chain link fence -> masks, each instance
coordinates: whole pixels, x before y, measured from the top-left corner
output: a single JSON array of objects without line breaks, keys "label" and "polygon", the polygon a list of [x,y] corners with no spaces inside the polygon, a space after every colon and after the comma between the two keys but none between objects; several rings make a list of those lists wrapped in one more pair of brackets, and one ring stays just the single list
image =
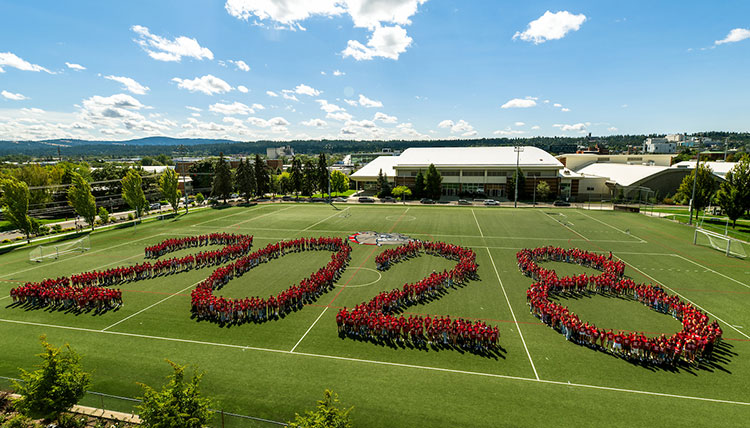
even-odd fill
[{"label": "chain link fence", "polygon": [[[79,405],[101,409],[103,415],[104,411],[115,411],[131,415],[137,415],[137,406],[142,402],[139,399],[108,394],[92,391],[87,391],[85,396],[80,400]],[[263,418],[240,414],[220,409],[212,409],[213,413],[213,418],[210,426],[214,428],[267,428],[283,426],[287,426],[287,423]],[[13,391],[13,381],[19,381],[19,379],[0,376],[0,391]],[[96,412],[93,416],[97,416]]]}]

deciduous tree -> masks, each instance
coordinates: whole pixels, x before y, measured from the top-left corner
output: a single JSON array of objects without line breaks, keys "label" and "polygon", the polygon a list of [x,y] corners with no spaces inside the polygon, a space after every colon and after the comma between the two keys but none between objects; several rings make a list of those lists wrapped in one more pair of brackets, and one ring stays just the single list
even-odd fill
[{"label": "deciduous tree", "polygon": [[349,190],[349,177],[341,171],[337,170],[331,171],[331,190],[336,193],[340,193],[345,192]]},{"label": "deciduous tree", "polygon": [[126,174],[122,181],[122,195],[127,204],[135,211],[136,217],[140,218],[148,203],[142,188],[142,179],[140,174],[133,169],[128,169]]},{"label": "deciduous tree", "polygon": [[695,210],[697,219],[698,211],[706,207],[713,197],[715,186],[715,181],[710,167],[699,164],[698,167],[685,176],[678,189],[677,196],[684,204],[689,204],[692,197],[693,185],[693,181],[697,172],[697,180],[695,188],[695,200],[691,203]]},{"label": "deciduous tree", "polygon": [[30,195],[28,187],[25,183],[11,177],[0,180],[0,192],[2,195],[0,202],[4,216],[13,226],[27,236],[27,240],[30,240],[30,235],[33,228],[32,219],[28,215],[28,210]]},{"label": "deciduous tree", "polygon": [[202,428],[207,426],[212,414],[210,410],[211,400],[201,394],[200,385],[203,373],[194,372],[191,378],[185,379],[185,366],[180,366],[168,360],[173,369],[173,373],[169,376],[166,384],[159,391],[143,383],[144,394],[142,404],[138,406],[138,414],[146,427],[155,428]]},{"label": "deciduous tree", "polygon": [[304,415],[296,414],[295,420],[290,422],[289,426],[293,428],[351,428],[353,425],[350,417],[353,407],[347,409],[339,408],[340,402],[337,394],[330,390],[326,389],[324,393],[324,398],[318,401],[316,409],[312,410],[306,411]]},{"label": "deciduous tree", "polygon": [[175,214],[177,213],[181,192],[178,187],[178,176],[175,170],[168,168],[159,176],[159,189],[164,198],[169,202]]},{"label": "deciduous tree", "polygon": [[69,205],[73,207],[77,214],[81,216],[89,225],[93,231],[97,214],[96,201],[91,192],[91,188],[88,182],[79,174],[74,172],[72,176],[72,184],[68,189],[67,196]]}]

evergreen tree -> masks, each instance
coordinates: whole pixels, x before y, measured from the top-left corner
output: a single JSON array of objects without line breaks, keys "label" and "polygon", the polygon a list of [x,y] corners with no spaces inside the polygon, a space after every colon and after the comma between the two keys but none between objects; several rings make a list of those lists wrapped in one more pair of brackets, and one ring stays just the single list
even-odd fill
[{"label": "evergreen tree", "polygon": [[318,159],[318,169],[317,173],[318,177],[318,186],[321,193],[327,193],[329,189],[329,178],[330,180],[326,157],[324,153],[320,153]]},{"label": "evergreen tree", "polygon": [[378,191],[377,195],[380,199],[391,195],[391,188],[390,184],[387,179],[387,178],[383,173],[382,169],[380,169],[378,175],[377,181]]},{"label": "evergreen tree", "polygon": [[353,426],[350,418],[350,414],[354,407],[343,409],[338,408],[339,402],[338,395],[329,390],[325,390],[323,399],[319,401],[315,410],[311,411],[307,411],[304,415],[296,414],[295,420],[289,423],[289,426],[293,428],[350,428]]},{"label": "evergreen tree", "polygon": [[697,180],[695,190],[695,199],[692,206],[695,210],[696,217],[697,219],[698,211],[707,206],[713,197],[715,186],[715,181],[711,169],[704,165],[698,165],[697,169],[694,169],[689,175],[685,176],[679,187],[676,196],[685,204],[689,204],[692,197],[693,181],[697,173]]},{"label": "evergreen tree", "polygon": [[213,180],[215,163],[207,159],[192,164],[188,169],[188,173],[191,178],[194,190],[201,192],[211,189]]},{"label": "evergreen tree", "polygon": [[69,205],[73,207],[77,214],[81,216],[89,225],[93,231],[97,213],[96,206],[96,201],[91,192],[91,188],[88,182],[79,174],[74,172],[72,178],[72,184],[68,189],[67,196]]},{"label": "evergreen tree", "polygon": [[258,153],[255,155],[254,170],[256,184],[256,191],[258,196],[262,197],[270,191],[270,178],[266,164],[265,164]]},{"label": "evergreen tree", "polygon": [[223,199],[225,204],[233,189],[231,168],[224,158],[223,153],[220,153],[220,157],[216,162],[214,168],[214,177],[212,187],[212,196]]},{"label": "evergreen tree", "polygon": [[417,174],[415,178],[415,182],[413,190],[413,196],[416,198],[421,198],[425,196],[425,180],[421,170]]},{"label": "evergreen tree", "polygon": [[304,176],[303,174],[301,160],[296,157],[293,157],[290,175],[291,185],[292,191],[298,196],[303,189]]},{"label": "evergreen tree", "polygon": [[136,217],[140,218],[147,205],[147,201],[142,188],[142,182],[141,175],[133,169],[128,169],[126,174],[122,181],[122,197],[130,207],[136,212]]},{"label": "evergreen tree", "polygon": [[513,175],[508,177],[506,181],[506,192],[509,199],[515,200],[515,184],[517,178],[518,180],[518,198],[519,200],[523,198],[525,194],[525,176],[519,168],[513,174]]},{"label": "evergreen tree", "polygon": [[175,214],[176,214],[178,210],[179,200],[181,196],[181,192],[178,187],[178,175],[176,171],[168,167],[160,176],[158,181],[160,193],[170,204]]},{"label": "evergreen tree", "polygon": [[317,185],[318,171],[315,165],[311,160],[305,162],[303,169],[303,173],[302,194],[306,196],[311,196],[314,192]]},{"label": "evergreen tree", "polygon": [[138,406],[138,413],[145,427],[156,428],[202,428],[207,426],[212,414],[210,410],[211,400],[201,395],[200,384],[203,374],[195,372],[189,380],[185,379],[185,366],[180,366],[168,360],[174,371],[168,378],[167,384],[163,386],[161,390],[157,390],[145,384],[140,384],[144,389],[143,403]]},{"label": "evergreen tree", "polygon": [[253,166],[250,163],[248,159],[241,159],[236,172],[236,181],[238,192],[242,196],[248,201],[251,199],[256,190],[255,175]]},{"label": "evergreen tree", "polygon": [[31,372],[21,369],[21,382],[14,382],[15,391],[22,396],[15,404],[16,409],[30,417],[52,419],[75,404],[84,396],[85,392],[90,385],[90,374],[83,371],[80,361],[80,356],[67,345],[62,348],[57,348],[48,343],[45,336],[40,336],[44,352],[37,355],[43,359],[38,370]]},{"label": "evergreen tree", "polygon": [[11,177],[6,179],[0,179],[0,205],[2,208],[3,215],[10,223],[30,240],[30,235],[33,228],[32,218],[28,216],[28,210],[30,195],[28,187],[25,183]]},{"label": "evergreen tree", "polygon": [[433,163],[429,165],[425,178],[425,194],[430,198],[435,200],[439,200],[441,196],[441,190],[442,178]]}]

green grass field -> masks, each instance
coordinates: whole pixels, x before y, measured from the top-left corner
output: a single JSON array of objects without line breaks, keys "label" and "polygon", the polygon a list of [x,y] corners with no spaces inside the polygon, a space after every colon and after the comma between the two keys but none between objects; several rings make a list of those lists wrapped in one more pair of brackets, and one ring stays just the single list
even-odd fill
[{"label": "green grass field", "polygon": [[[29,247],[0,255],[0,376],[18,377],[18,367],[30,369],[36,362],[41,333],[55,344],[69,343],[84,356],[84,367],[93,372],[94,391],[128,397],[140,396],[138,382],[159,385],[170,370],[164,359],[194,365],[205,371],[204,391],[217,401],[216,409],[277,421],[287,421],[316,401],[327,387],[339,393],[344,404],[356,406],[353,415],[356,427],[601,426],[748,426],[750,411],[750,261],[730,258],[711,248],[692,246],[693,229],[667,220],[620,212],[538,208],[532,209],[402,206],[321,205],[285,203],[202,211],[181,217],[92,235],[90,252],[38,264],[28,262]],[[335,315],[338,308],[369,300],[379,291],[392,289],[449,266],[448,261],[426,255],[400,264],[381,274],[374,270],[379,247],[357,246],[339,288],[280,321],[224,327],[190,318],[190,290],[211,273],[211,268],[123,285],[125,307],[99,316],[7,307],[9,289],[22,282],[144,261],[143,247],[173,237],[224,231],[255,235],[254,249],[275,241],[302,236],[342,236],[366,230],[399,232],[420,239],[446,241],[475,249],[480,279],[429,304],[410,308],[410,312],[481,319],[500,327],[502,352],[496,359],[454,351],[395,349],[337,337]],[[698,305],[721,323],[726,339],[712,365],[671,370],[641,366],[572,344],[530,315],[525,295],[531,280],[518,273],[515,256],[518,249],[552,245],[612,253],[627,263],[626,274],[641,282],[658,283]],[[679,322],[632,302],[598,296],[565,302],[572,310],[601,327],[671,334],[681,329]],[[327,262],[330,252],[292,254],[264,265],[227,284],[220,292],[231,297],[274,295]],[[272,426],[263,422],[226,418],[226,426]],[[577,273],[580,267],[554,263],[559,274]],[[107,401],[105,407],[129,408],[127,402]],[[87,397],[85,404],[99,406],[99,398]]]}]

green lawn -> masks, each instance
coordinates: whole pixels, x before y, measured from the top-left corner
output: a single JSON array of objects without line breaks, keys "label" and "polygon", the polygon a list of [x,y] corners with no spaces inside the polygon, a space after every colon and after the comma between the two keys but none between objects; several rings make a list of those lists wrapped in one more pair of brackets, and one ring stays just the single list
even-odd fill
[{"label": "green lawn", "polygon": [[[470,207],[379,205],[372,206],[278,203],[195,212],[174,220],[155,221],[132,228],[94,233],[90,252],[36,265],[28,261],[29,246],[0,256],[0,376],[18,377],[18,367],[32,368],[40,348],[38,338],[43,333],[54,344],[69,343],[84,355],[84,367],[94,372],[92,390],[127,397],[140,395],[139,382],[159,385],[170,370],[164,359],[195,365],[206,371],[203,391],[217,400],[216,409],[277,421],[287,421],[313,404],[327,387],[339,393],[344,404],[356,406],[353,415],[356,427],[653,426],[657,417],[671,426],[746,426],[750,415],[750,261],[726,257],[711,248],[692,246],[693,229],[672,221],[621,212],[547,208],[525,209]],[[426,305],[412,307],[408,312],[480,319],[500,327],[502,351],[495,359],[453,351],[397,349],[337,337],[335,311],[370,299],[380,291],[392,289],[451,265],[445,260],[425,255],[399,264],[381,274],[375,271],[374,258],[382,248],[356,245],[340,287],[280,321],[228,327],[190,319],[190,291],[213,270],[207,269],[123,285],[125,306],[121,310],[96,316],[9,307],[8,289],[22,282],[143,261],[143,247],[173,237],[219,232],[254,234],[256,249],[275,241],[302,236],[338,236],[369,230],[399,232],[419,239],[444,241],[474,248],[481,278]],[[532,281],[519,273],[514,255],[519,249],[550,245],[613,253],[629,264],[625,273],[640,282],[659,283],[707,310],[712,319],[720,319],[726,340],[712,365],[671,370],[640,366],[572,344],[533,317],[526,306],[526,290]],[[597,296],[563,302],[580,315],[602,327],[670,334],[681,329],[678,322],[633,302]],[[260,267],[227,284],[220,293],[233,297],[276,294],[327,262],[330,252],[291,254]],[[128,402],[88,396],[85,404],[128,410]],[[226,417],[225,426],[272,426],[261,422]],[[560,275],[581,272],[581,267],[551,262]]]}]

